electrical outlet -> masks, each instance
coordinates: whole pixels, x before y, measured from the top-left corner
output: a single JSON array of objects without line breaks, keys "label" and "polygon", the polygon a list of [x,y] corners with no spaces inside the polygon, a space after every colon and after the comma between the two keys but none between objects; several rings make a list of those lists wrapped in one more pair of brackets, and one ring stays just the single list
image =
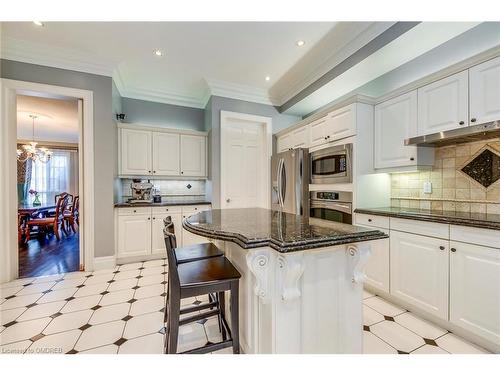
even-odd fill
[{"label": "electrical outlet", "polygon": [[432,183],[429,181],[427,181],[423,183],[423,192],[426,194],[431,194],[432,192]]}]

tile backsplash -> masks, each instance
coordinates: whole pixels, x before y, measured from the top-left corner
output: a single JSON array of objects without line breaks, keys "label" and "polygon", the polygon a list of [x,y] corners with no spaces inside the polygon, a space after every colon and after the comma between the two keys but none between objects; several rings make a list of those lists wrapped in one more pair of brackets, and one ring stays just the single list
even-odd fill
[{"label": "tile backsplash", "polygon": [[[391,206],[402,207],[478,213],[500,214],[500,180],[486,188],[460,170],[487,146],[496,153],[500,155],[500,139],[483,141],[436,148],[435,153],[435,162],[432,170],[407,173],[397,173],[391,174]],[[425,182],[432,182],[432,193],[424,193],[423,186]]]},{"label": "tile backsplash", "polygon": [[[191,181],[187,180],[159,180],[155,179],[150,181],[159,188],[162,196],[192,196],[196,195],[205,196],[206,192],[206,182],[203,180],[195,180]],[[121,179],[121,188],[123,197],[130,197],[132,194],[130,186],[132,182],[132,179]]]}]

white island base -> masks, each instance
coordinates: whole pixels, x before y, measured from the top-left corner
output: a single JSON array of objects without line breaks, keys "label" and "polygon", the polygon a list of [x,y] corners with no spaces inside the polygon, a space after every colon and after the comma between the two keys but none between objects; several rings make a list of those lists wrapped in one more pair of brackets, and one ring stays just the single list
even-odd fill
[{"label": "white island base", "polygon": [[336,353],[362,354],[362,293],[364,277],[363,268],[370,254],[370,241],[287,253],[281,253],[269,247],[245,249],[232,242],[215,240],[216,245],[224,250],[225,254],[242,275],[240,282],[239,302],[240,314],[240,343],[242,351],[247,354]]}]

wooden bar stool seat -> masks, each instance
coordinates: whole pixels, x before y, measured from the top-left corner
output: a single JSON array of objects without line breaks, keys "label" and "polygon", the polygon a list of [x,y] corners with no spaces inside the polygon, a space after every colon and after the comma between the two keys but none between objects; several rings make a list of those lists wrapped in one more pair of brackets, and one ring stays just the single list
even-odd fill
[{"label": "wooden bar stool seat", "polygon": [[[200,348],[193,349],[185,352],[190,354],[199,353],[206,353],[232,346],[234,354],[239,353],[239,333],[238,310],[239,279],[241,275],[226,257],[219,256],[206,259],[187,262],[179,264],[176,258],[177,252],[173,245],[175,241],[175,234],[171,233],[169,229],[165,226],[164,231],[168,262],[168,294],[166,307],[167,317],[165,352],[169,354],[177,354],[177,347],[179,326],[214,316],[218,316],[222,333],[222,341],[217,343],[210,343]],[[181,299],[205,295],[215,294],[219,297],[215,300],[181,309],[180,304]],[[230,291],[231,330],[228,326],[225,315],[225,291]],[[192,315],[185,318],[180,318],[187,313]],[[193,315],[191,313],[206,310],[198,314]]]}]

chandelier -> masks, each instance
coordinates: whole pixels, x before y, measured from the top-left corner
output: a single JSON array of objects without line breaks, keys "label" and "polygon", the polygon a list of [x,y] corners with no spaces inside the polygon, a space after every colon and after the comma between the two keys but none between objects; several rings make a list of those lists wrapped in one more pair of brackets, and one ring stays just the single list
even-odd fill
[{"label": "chandelier", "polygon": [[22,149],[17,149],[17,161],[24,162],[30,159],[34,162],[39,161],[43,163],[46,163],[50,161],[52,153],[53,152],[44,147],[37,148],[37,143],[34,138],[34,126],[35,120],[38,116],[30,114],[29,116],[32,120],[32,141],[28,144],[22,145]]}]

